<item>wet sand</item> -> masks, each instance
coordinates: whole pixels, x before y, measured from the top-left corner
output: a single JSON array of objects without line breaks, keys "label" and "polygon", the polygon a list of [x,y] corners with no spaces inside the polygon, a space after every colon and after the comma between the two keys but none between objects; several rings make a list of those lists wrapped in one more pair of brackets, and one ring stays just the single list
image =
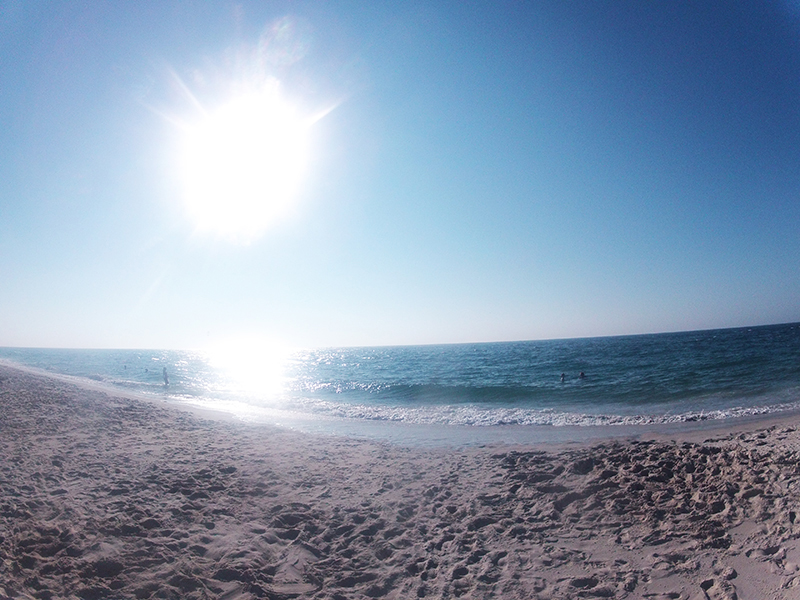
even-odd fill
[{"label": "wet sand", "polygon": [[795,418],[711,432],[708,439],[620,439],[570,447],[406,448],[385,443],[307,434],[222,420],[0,366],[0,598],[248,598],[577,598],[800,598],[800,433]]}]

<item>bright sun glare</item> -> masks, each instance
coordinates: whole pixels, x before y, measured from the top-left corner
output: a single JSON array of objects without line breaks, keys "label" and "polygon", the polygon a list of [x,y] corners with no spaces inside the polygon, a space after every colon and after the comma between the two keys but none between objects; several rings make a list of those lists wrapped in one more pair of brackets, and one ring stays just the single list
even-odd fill
[{"label": "bright sun glare", "polygon": [[181,169],[186,205],[198,229],[240,241],[249,241],[257,236],[290,207],[297,194],[307,161],[309,119],[303,118],[293,106],[282,97],[278,85],[267,85],[261,91],[239,95],[214,111],[204,113],[201,119],[186,127],[183,143]]},{"label": "bright sun glare", "polygon": [[230,380],[230,384],[244,391],[260,393],[263,399],[278,395],[283,389],[286,382],[285,368],[292,352],[290,348],[282,343],[253,336],[243,336],[218,343],[205,351],[211,365],[221,370]]}]

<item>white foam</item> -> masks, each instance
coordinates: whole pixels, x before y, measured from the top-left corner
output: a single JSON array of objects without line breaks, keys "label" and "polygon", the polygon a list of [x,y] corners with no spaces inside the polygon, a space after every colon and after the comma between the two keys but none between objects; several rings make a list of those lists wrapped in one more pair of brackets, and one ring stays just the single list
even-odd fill
[{"label": "white foam", "polygon": [[[472,404],[405,407],[341,403],[321,400],[306,399],[293,402],[289,405],[259,407],[271,414],[289,414],[309,419],[319,418],[374,422],[401,423],[416,425],[443,425],[479,427],[492,427],[508,425],[520,426],[585,427],[672,424],[719,420],[765,415],[800,409],[800,401],[784,402],[752,406],[739,406],[706,410],[689,410],[677,413],[656,412],[636,414],[596,413],[550,409],[486,407]],[[221,409],[249,415],[250,419],[260,411],[249,404],[239,403],[237,410],[228,402],[226,407]],[[205,405],[214,405],[213,401],[206,400]]]}]

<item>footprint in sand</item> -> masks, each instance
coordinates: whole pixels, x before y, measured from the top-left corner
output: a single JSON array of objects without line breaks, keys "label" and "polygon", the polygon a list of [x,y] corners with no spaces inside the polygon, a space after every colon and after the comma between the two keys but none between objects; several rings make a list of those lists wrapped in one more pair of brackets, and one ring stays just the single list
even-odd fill
[{"label": "footprint in sand", "polygon": [[714,578],[705,580],[699,585],[709,600],[737,600],[738,597],[735,586],[728,580]]},{"label": "footprint in sand", "polygon": [[280,566],[276,572],[270,588],[274,593],[291,596],[309,594],[317,591],[321,587],[314,576],[309,573],[309,567],[319,560],[319,553],[307,545],[293,545],[287,548],[284,554],[279,561]]}]

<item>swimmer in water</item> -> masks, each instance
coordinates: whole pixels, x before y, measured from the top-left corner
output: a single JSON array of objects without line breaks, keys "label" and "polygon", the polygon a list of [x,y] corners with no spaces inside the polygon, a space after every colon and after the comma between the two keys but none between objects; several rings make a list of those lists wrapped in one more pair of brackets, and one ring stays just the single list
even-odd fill
[{"label": "swimmer in water", "polygon": [[585,378],[585,375],[583,371],[581,371],[579,375],[580,380]]},{"label": "swimmer in water", "polygon": [[165,366],[163,369],[163,373],[164,385],[167,386],[169,385],[169,380],[167,370]]},{"label": "swimmer in water", "polygon": [[562,373],[560,377],[560,380],[562,383],[565,382],[565,373]]}]

